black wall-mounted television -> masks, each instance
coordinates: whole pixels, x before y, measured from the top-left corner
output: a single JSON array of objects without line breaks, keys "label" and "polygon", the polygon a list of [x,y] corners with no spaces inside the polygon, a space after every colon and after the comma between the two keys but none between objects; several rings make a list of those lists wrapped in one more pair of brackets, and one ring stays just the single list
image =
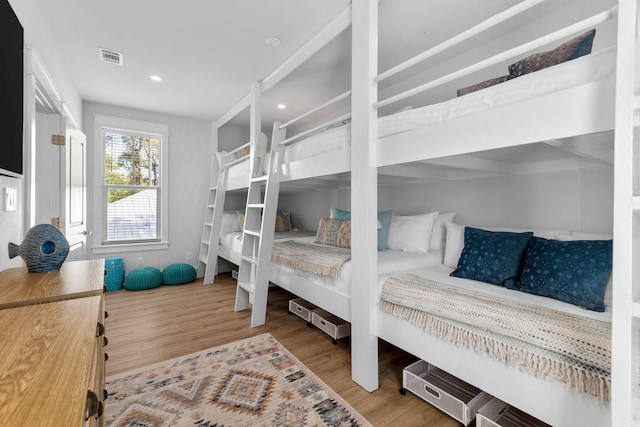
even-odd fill
[{"label": "black wall-mounted television", "polygon": [[0,59],[0,103],[2,107],[0,114],[0,128],[2,132],[0,139],[0,174],[18,177],[23,177],[23,122],[24,48],[24,31],[8,0],[0,0]]}]

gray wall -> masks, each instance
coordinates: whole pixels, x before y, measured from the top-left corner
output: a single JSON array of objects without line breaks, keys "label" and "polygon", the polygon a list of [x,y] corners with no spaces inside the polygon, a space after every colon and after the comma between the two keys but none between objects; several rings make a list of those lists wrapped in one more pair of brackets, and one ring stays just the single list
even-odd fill
[{"label": "gray wall", "polygon": [[[125,261],[125,267],[127,271],[137,267],[139,257],[144,257],[144,265],[163,269],[167,264],[182,262],[197,266],[197,259],[199,251],[210,172],[212,150],[211,143],[211,122],[94,103],[83,103],[84,131],[87,137],[87,177],[89,197],[88,216],[89,229],[94,231],[93,237],[100,233],[93,229],[93,217],[95,206],[91,206],[93,192],[97,187],[93,177],[95,168],[101,166],[94,164],[94,151],[98,142],[94,141],[93,115],[98,114],[165,124],[169,125],[169,144],[168,148],[169,174],[169,248],[165,250],[132,252],[126,252],[114,255],[94,255],[91,250],[91,241],[88,241],[90,258],[99,258],[113,256],[122,256]],[[192,253],[192,260],[187,260],[187,253]]]},{"label": "gray wall", "polygon": [[[414,214],[431,211],[458,211],[455,222],[479,226],[505,226],[523,228],[545,228],[600,233],[612,233],[613,223],[613,167],[602,167],[580,171],[534,175],[499,177],[457,181],[406,184],[381,187],[378,192],[379,211],[390,210],[398,214]],[[319,191],[281,195],[279,206],[291,210],[294,227],[316,229],[320,217],[329,215],[329,209],[333,206],[350,210],[350,189]]]}]

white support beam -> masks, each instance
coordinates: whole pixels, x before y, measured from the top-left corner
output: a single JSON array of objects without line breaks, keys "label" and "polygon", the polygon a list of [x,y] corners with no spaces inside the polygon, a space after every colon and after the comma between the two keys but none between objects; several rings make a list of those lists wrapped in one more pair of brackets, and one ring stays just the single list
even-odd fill
[{"label": "white support beam", "polygon": [[444,157],[421,162],[421,163],[433,165],[446,166],[454,168],[472,170],[478,170],[498,173],[503,174],[512,174],[517,173],[518,166],[510,163],[487,159],[482,158],[471,155],[457,155],[459,156]]},{"label": "white support beam", "polygon": [[352,13],[352,8],[350,4],[346,9],[342,12],[312,38],[307,42],[286,61],[277,68],[268,76],[262,80],[261,87],[262,92],[265,92],[274,86],[289,74],[342,32],[351,25]]},{"label": "white support beam", "polygon": [[215,125],[218,129],[221,127],[238,114],[250,105],[251,101],[251,96],[252,96],[251,92],[250,92],[231,108],[225,114],[215,121]]},{"label": "white support beam", "polygon": [[[568,138],[560,140],[555,140],[543,141],[547,144],[567,152],[589,159],[600,160],[609,164],[614,164],[614,151],[613,147],[601,144],[597,139],[592,139],[589,137],[583,137],[581,138]],[[609,135],[608,138],[613,138],[613,135]]]},{"label": "white support beam", "polygon": [[378,388],[378,343],[376,322],[377,284],[377,170],[375,145],[369,142],[377,139],[377,115],[372,107],[377,99],[377,85],[374,80],[377,73],[377,40],[378,4],[377,0],[353,0],[352,49],[352,108],[351,185],[352,233],[351,336],[352,379],[369,392]]}]

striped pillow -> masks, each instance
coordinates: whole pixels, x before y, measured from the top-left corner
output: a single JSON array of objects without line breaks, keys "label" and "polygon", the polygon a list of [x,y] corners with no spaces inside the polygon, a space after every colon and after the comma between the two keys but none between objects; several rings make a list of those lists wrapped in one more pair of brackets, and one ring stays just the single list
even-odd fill
[{"label": "striped pillow", "polygon": [[345,248],[351,248],[351,220],[341,220],[322,217],[320,221],[314,243],[328,245]]}]

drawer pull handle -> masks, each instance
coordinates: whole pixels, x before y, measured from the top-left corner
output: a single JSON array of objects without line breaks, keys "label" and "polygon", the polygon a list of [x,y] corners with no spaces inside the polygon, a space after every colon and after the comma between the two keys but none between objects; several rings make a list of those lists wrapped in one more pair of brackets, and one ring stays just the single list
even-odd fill
[{"label": "drawer pull handle", "polygon": [[87,390],[87,395],[86,397],[84,415],[85,421],[89,420],[92,416],[96,415],[100,409],[98,404],[100,403],[98,397],[95,392],[91,390]]},{"label": "drawer pull handle", "polygon": [[103,336],[105,332],[105,328],[103,324],[100,322],[97,323],[96,337],[98,337]]},{"label": "drawer pull handle", "polygon": [[326,326],[326,322],[322,320],[320,320],[320,323],[324,326]]},{"label": "drawer pull handle", "polygon": [[297,311],[302,312],[302,309],[299,307],[295,307]]},{"label": "drawer pull handle", "polygon": [[104,317],[105,319],[109,317],[109,315],[108,311],[105,310],[104,313]]},{"label": "drawer pull handle", "polygon": [[109,358],[108,354],[106,352],[104,355],[104,359],[106,362]]},{"label": "drawer pull handle", "polygon": [[108,396],[108,391],[105,389],[103,389],[103,400],[107,400]]},{"label": "drawer pull handle", "polygon": [[429,386],[425,385],[424,388],[426,392],[432,395],[437,399],[440,399],[440,394],[438,391],[431,388]]},{"label": "drawer pull handle", "polygon": [[103,347],[108,345],[109,342],[106,336],[104,336],[103,339]]}]

